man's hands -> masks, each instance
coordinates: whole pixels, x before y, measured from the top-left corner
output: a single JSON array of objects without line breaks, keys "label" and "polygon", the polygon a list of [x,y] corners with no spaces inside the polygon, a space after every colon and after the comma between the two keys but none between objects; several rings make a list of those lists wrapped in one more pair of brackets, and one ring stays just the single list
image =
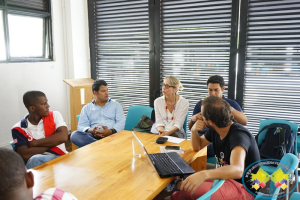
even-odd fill
[{"label": "man's hands", "polygon": [[200,111],[199,113],[192,116],[191,119],[194,123],[195,122],[199,119],[203,119],[202,118]]},{"label": "man's hands", "polygon": [[204,120],[203,119],[200,111],[199,113],[192,116],[190,121],[188,122],[188,126],[191,131],[192,129],[192,128],[196,121],[200,120]]},{"label": "man's hands", "polygon": [[36,141],[38,140],[34,140],[28,143],[28,148],[37,147],[36,143],[38,143]]},{"label": "man's hands", "polygon": [[205,171],[201,171],[191,175],[185,179],[182,183],[180,187],[180,190],[183,190],[189,193],[193,196],[196,190],[206,179]]},{"label": "man's hands", "polygon": [[[207,127],[204,121],[203,120],[203,119],[200,113],[198,114],[197,115],[197,121],[195,123],[192,127],[191,131],[194,132],[202,131],[205,127]],[[194,116],[196,116],[195,114]]]},{"label": "man's hands", "polygon": [[47,137],[35,140],[28,142],[28,148],[39,147],[46,147],[50,148],[61,144],[67,141],[68,139],[68,131],[66,126],[59,126],[55,131],[55,133]]},{"label": "man's hands", "polygon": [[94,137],[98,139],[106,137],[112,134],[112,130],[111,130],[106,127],[102,125],[103,130],[101,131],[99,131],[98,126],[95,126],[92,130]]},{"label": "man's hands", "polygon": [[203,131],[204,128],[208,126],[206,124],[203,120],[203,117],[200,115],[198,120],[194,124],[191,129],[191,143],[194,151],[198,151],[210,144],[210,142],[203,136],[205,135],[200,136],[198,135],[198,131]]}]

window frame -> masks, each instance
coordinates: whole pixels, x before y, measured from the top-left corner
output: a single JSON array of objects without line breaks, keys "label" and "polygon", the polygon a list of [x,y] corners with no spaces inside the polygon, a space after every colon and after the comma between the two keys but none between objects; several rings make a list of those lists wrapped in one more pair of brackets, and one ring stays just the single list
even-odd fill
[{"label": "window frame", "polygon": [[[52,35],[52,31],[51,8],[51,0],[45,0],[47,5],[46,6],[47,9],[44,11],[36,9],[14,6],[9,6],[7,2],[7,0],[3,0],[3,5],[0,5],[0,10],[2,10],[3,14],[3,23],[4,35],[6,54],[6,60],[0,60],[0,63],[4,63],[25,62],[45,62],[52,61],[53,59],[53,52]],[[43,56],[41,57],[11,57],[10,52],[10,43],[8,25],[8,16],[9,14],[13,14],[21,16],[35,17],[42,18],[44,22],[43,23],[44,28],[43,33],[43,53],[42,51]],[[46,56],[46,52],[48,52],[47,57]]]}]

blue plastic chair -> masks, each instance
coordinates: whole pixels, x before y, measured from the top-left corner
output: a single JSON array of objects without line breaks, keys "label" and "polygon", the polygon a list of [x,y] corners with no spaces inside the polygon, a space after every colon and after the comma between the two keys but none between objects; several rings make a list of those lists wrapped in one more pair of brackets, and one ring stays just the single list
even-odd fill
[{"label": "blue plastic chair", "polygon": [[13,141],[11,141],[10,144],[13,150],[15,150],[15,146]]},{"label": "blue plastic chair", "polygon": [[300,153],[300,135],[298,136],[297,137],[297,153]]},{"label": "blue plastic chair", "polygon": [[80,115],[75,116],[77,117],[77,118],[79,122],[80,116]]},{"label": "blue plastic chair", "polygon": [[134,127],[137,126],[138,122],[143,115],[145,115],[150,118],[151,118],[151,115],[153,108],[148,106],[142,105],[133,105],[129,107],[126,119],[125,126],[124,130],[130,130]]},{"label": "blue plastic chair", "polygon": [[207,163],[213,164],[216,165],[217,164],[216,159],[215,157],[207,157]]},{"label": "blue plastic chair", "polygon": [[[296,135],[297,135],[298,128],[298,124],[289,121],[278,119],[267,119],[263,120],[260,120],[259,132],[263,127],[264,127],[273,123],[281,123],[288,124]],[[262,169],[268,173],[268,174],[272,174],[276,169],[276,167],[272,166],[262,166]],[[261,145],[267,131],[268,130],[265,130],[260,133],[260,134],[257,141],[259,147],[260,144]],[[297,137],[295,137],[295,144],[294,149],[296,157],[297,155]]]},{"label": "blue plastic chair", "polygon": [[185,137],[187,140],[187,124],[189,112],[187,112],[185,120],[183,124],[183,129],[185,133]]},{"label": "blue plastic chair", "polygon": [[[296,170],[298,166],[298,161],[299,163],[297,156],[293,155],[295,154],[288,153],[284,155],[281,160],[279,166],[276,167],[275,171],[280,168],[284,174],[288,174],[287,173],[291,175]],[[271,196],[272,198],[272,200],[276,200],[280,191],[280,189],[281,187],[276,188],[275,183],[272,181],[271,180],[269,191],[269,195],[268,199],[270,199]],[[265,200],[266,198],[266,196],[260,193],[256,196],[255,200],[261,200],[259,199]],[[287,194],[286,197],[288,196]]]},{"label": "blue plastic chair", "polygon": [[221,180],[217,179],[215,180],[214,180],[213,184],[210,190],[206,193],[197,199],[198,200],[209,200],[213,193],[217,191],[223,184],[226,181],[222,179]]},{"label": "blue plastic chair", "polygon": [[290,200],[299,200],[300,198],[300,193],[299,192],[295,192],[291,194],[293,195],[290,196]]}]

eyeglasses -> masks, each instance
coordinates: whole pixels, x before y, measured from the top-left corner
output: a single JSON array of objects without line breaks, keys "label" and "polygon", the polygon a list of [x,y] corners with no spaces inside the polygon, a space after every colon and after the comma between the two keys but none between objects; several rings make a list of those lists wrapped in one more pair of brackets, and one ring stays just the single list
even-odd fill
[{"label": "eyeglasses", "polygon": [[164,84],[163,83],[163,87],[167,88],[168,89],[171,87],[175,88],[175,86],[171,86]]}]

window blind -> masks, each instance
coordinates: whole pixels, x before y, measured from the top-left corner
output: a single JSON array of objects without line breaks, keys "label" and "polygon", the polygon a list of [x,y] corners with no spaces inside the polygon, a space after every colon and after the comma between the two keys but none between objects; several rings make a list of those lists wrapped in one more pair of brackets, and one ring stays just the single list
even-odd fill
[{"label": "window blind", "polygon": [[24,0],[7,0],[7,5],[10,6],[14,6],[18,7],[34,9],[38,10],[47,11],[47,0],[26,0],[24,3]]},{"label": "window blind", "polygon": [[108,0],[101,0],[93,2],[95,11],[94,17],[95,35],[96,42],[95,46],[97,75],[97,79],[105,79],[109,87],[110,97],[117,100],[121,103],[126,114],[130,105],[149,105],[149,30],[148,7],[148,0],[137,0],[133,1],[121,0],[112,1]]},{"label": "window blind", "polygon": [[[164,76],[173,75],[179,78],[185,89],[179,93],[189,100],[189,120],[192,115],[194,107],[198,101],[206,97],[208,93],[206,82],[210,75],[220,75],[224,77],[226,84],[228,83],[229,71],[230,49],[231,26],[232,4],[231,0],[216,1],[202,0],[181,0],[177,1],[169,0],[161,0],[161,77],[162,83]],[[227,95],[227,87],[224,94]]]},{"label": "window blind", "polygon": [[247,42],[246,51],[245,72],[244,95],[244,111],[248,119],[247,127],[251,130],[253,134],[257,134],[259,125],[259,120],[273,118],[286,120],[300,124],[300,55],[299,51],[300,35],[300,2],[296,0],[274,1],[265,0],[261,1],[255,0],[249,0],[248,13]]}]

